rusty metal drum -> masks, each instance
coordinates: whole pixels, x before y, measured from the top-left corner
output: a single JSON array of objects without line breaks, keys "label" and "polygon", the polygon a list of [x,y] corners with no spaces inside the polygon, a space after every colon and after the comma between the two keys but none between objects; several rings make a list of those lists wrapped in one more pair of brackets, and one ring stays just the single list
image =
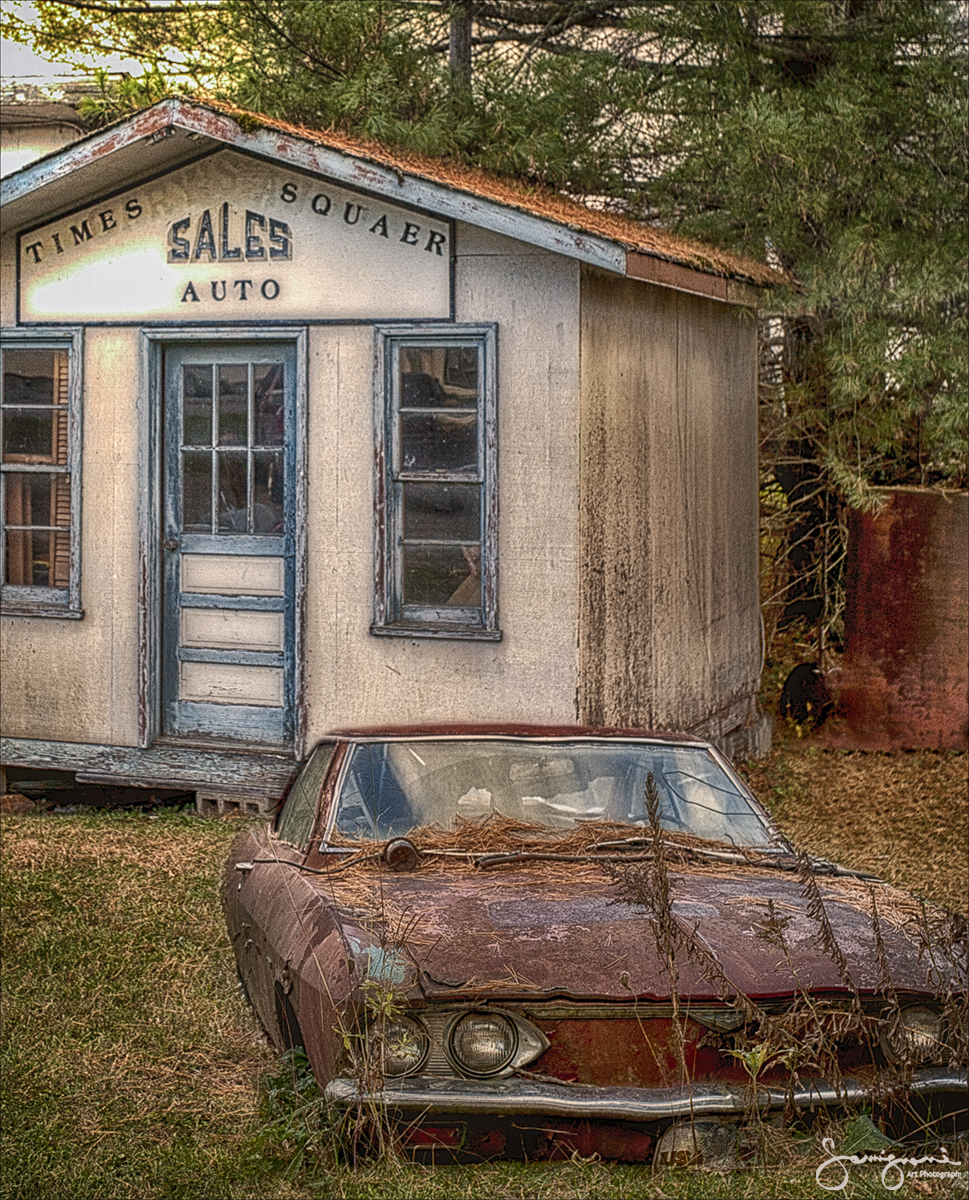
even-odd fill
[{"label": "rusty metal drum", "polygon": [[969,496],[965,493],[911,487],[882,490],[883,504],[875,513],[852,512],[850,525],[846,607],[846,650],[840,674],[838,715],[817,739],[830,746],[881,751],[903,749],[967,750],[969,719],[969,606],[966,599],[969,576]]}]

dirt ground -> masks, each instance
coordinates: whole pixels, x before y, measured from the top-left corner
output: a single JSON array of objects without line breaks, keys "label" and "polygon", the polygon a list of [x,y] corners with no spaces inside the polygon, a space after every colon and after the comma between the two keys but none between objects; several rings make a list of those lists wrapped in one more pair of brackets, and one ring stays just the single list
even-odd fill
[{"label": "dirt ground", "polygon": [[966,754],[930,751],[885,753],[822,750],[776,715],[781,683],[792,663],[790,651],[768,665],[761,702],[776,720],[771,756],[748,762],[742,771],[756,796],[765,803],[784,832],[802,849],[868,872],[962,914],[969,916],[969,803]]}]

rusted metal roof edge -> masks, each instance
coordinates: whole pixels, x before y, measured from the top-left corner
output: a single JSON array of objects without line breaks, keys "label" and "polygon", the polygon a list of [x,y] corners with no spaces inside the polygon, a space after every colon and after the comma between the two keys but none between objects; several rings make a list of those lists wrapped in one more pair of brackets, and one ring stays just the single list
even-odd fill
[{"label": "rusted metal roof edge", "polygon": [[703,272],[691,267],[671,261],[656,254],[628,251],[626,258],[626,275],[630,278],[652,283],[671,289],[726,303],[756,308],[760,302],[758,288],[745,281]]}]

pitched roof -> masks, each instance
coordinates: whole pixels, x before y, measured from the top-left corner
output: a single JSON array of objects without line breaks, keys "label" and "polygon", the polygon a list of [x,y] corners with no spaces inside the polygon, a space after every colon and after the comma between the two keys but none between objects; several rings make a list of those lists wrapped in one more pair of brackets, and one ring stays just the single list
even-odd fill
[{"label": "pitched roof", "polygon": [[77,207],[144,175],[178,167],[217,145],[237,149],[362,188],[558,252],[623,275],[722,300],[749,304],[757,300],[750,287],[776,286],[784,278],[765,264],[616,214],[589,208],[559,193],[448,160],[413,153],[330,130],[312,130],[208,98],[186,100],[173,97],[97,131],[14,172],[2,181],[5,226],[11,230]]},{"label": "pitched roof", "polygon": [[701,271],[762,286],[778,285],[782,278],[764,263],[612,213],[593,209],[547,187],[534,186],[474,167],[385,145],[331,130],[313,130],[245,110],[221,101],[206,99],[200,103],[225,114],[334,149],[342,153],[374,163],[460,191],[614,241],[628,250],[656,257]]}]

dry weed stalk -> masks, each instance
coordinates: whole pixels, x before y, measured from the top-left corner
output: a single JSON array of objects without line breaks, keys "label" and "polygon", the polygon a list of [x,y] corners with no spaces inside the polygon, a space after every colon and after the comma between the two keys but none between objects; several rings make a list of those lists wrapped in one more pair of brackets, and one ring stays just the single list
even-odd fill
[{"label": "dry weed stalk", "polygon": [[756,1004],[729,983],[719,962],[697,936],[697,925],[688,926],[679,919],[673,908],[672,885],[667,868],[667,845],[660,821],[660,796],[651,772],[646,781],[645,798],[652,855],[644,864],[609,864],[608,873],[620,886],[625,902],[639,905],[646,910],[658,955],[669,983],[672,1012],[673,1050],[685,1083],[689,1085],[690,1075],[686,1060],[683,1013],[679,996],[677,955],[682,954],[701,970],[702,977],[713,985],[724,1002],[732,1002],[748,1021],[760,1019],[763,1015]]},{"label": "dry weed stalk", "polygon": [[969,981],[967,977],[967,953],[969,949],[969,923],[963,916],[923,904],[909,926],[919,944],[919,960],[928,962],[928,981],[944,998],[943,1018],[946,1028],[948,1061],[952,1067],[965,1067],[969,1061]]},{"label": "dry weed stalk", "polygon": [[[797,869],[808,916],[816,923],[820,946],[835,966],[850,1000],[817,996],[799,970],[785,932],[792,918],[781,913],[773,899],[767,899],[768,917],[758,928],[756,935],[780,951],[795,983],[795,996],[787,1012],[768,1012],[728,982],[720,965],[691,927],[680,921],[673,910],[670,878],[665,860],[671,849],[661,838],[654,800],[647,790],[653,856],[649,863],[609,867],[609,875],[620,884],[625,901],[642,906],[648,914],[657,950],[669,983],[674,1015],[674,1051],[685,1072],[685,1048],[681,1008],[677,995],[678,957],[701,967],[703,978],[714,985],[723,1002],[732,1004],[745,1018],[742,1028],[715,1041],[743,1064],[751,1079],[749,1116],[759,1120],[758,1086],[761,1073],[778,1062],[790,1072],[785,1117],[794,1117],[792,1098],[802,1075],[820,1076],[840,1092],[843,1086],[842,1055],[854,1044],[862,1049],[868,1062],[873,1063],[884,1032],[891,1036],[901,1030],[902,1005],[895,988],[882,930],[884,920],[916,937],[927,966],[927,985],[944,997],[950,1060],[964,1062],[967,1050],[967,995],[965,976],[966,921],[910,898],[884,884],[877,888],[849,879],[825,877],[825,884],[839,900],[845,900],[870,912],[877,972],[876,992],[883,1003],[878,1013],[865,1006],[828,913],[811,861],[803,852],[797,855]],[[889,1079],[892,1087],[885,1087],[885,1072],[871,1071],[874,1103],[891,1103],[902,1092],[915,1064],[910,1057]],[[718,874],[742,875],[744,868],[718,868]]]},{"label": "dry weed stalk", "polygon": [[803,894],[807,903],[807,913],[818,925],[821,947],[836,967],[843,983],[851,992],[854,997],[858,999],[858,990],[827,914],[825,904],[816,880],[812,862],[808,856],[799,850],[797,856],[797,868]]}]

